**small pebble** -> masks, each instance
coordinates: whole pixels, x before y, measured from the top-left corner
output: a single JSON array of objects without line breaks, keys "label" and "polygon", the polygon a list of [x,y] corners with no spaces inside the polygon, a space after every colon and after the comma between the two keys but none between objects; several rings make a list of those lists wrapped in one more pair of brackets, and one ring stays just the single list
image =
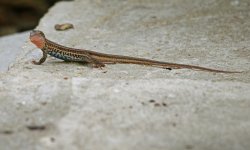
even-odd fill
[{"label": "small pebble", "polygon": [[62,31],[67,30],[73,28],[74,28],[73,24],[69,23],[65,23],[63,24],[57,24],[55,25],[55,29],[58,31]]}]

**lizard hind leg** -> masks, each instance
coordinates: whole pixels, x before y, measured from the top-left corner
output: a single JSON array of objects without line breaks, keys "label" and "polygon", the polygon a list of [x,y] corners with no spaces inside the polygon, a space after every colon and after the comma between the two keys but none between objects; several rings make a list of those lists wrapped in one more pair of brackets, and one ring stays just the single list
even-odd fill
[{"label": "lizard hind leg", "polygon": [[103,69],[101,68],[105,67],[105,64],[95,59],[90,59],[92,60],[88,62],[91,66],[93,68],[98,68]]},{"label": "lizard hind leg", "polygon": [[100,68],[105,67],[105,64],[98,60],[97,60],[89,55],[87,54],[83,55],[81,58],[81,62],[84,62],[90,64],[91,67],[94,68]]},{"label": "lizard hind leg", "polygon": [[102,62],[94,61],[96,62],[91,62],[91,66],[94,68],[98,68],[103,69],[101,68],[105,67],[105,64],[101,63]]}]

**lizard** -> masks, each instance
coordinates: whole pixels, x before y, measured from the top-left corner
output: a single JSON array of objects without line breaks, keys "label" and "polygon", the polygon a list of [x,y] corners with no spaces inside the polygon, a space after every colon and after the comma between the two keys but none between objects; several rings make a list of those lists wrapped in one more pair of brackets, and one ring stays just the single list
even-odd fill
[{"label": "lizard", "polygon": [[115,63],[124,64],[133,64],[149,66],[167,69],[171,70],[174,69],[190,69],[204,71],[219,73],[241,73],[237,71],[227,71],[214,69],[203,67],[192,65],[173,63],[158,61],[148,59],[126,56],[109,54],[101,53],[89,50],[73,48],[67,47],[56,43],[46,38],[44,33],[42,31],[38,30],[32,30],[30,33],[30,41],[38,48],[42,50],[43,54],[42,58],[38,61],[33,60],[32,63],[36,65],[39,65],[45,62],[47,55],[51,55],[53,57],[66,61],[70,61],[86,63],[91,64],[92,67],[96,68],[100,68],[105,67],[105,64],[117,64]]}]

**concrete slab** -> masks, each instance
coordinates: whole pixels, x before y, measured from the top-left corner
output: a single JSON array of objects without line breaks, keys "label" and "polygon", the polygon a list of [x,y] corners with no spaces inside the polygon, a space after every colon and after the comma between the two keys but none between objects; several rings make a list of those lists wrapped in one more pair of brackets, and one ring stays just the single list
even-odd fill
[{"label": "concrete slab", "polygon": [[[70,149],[74,150],[83,149],[177,149],[238,149],[247,150],[250,146],[250,119],[249,115],[250,101],[250,55],[248,47],[250,36],[248,28],[250,24],[248,17],[250,5],[247,0],[237,1],[210,1],[196,0],[192,2],[181,0],[171,0],[167,2],[163,0],[103,1],[78,0],[73,2],[61,2],[54,6],[41,20],[37,29],[44,31],[47,37],[54,41],[70,47],[83,48],[107,53],[141,57],[172,62],[192,64],[226,70],[241,70],[245,73],[235,74],[218,74],[184,69],[180,70],[170,70],[133,65],[109,65],[102,70],[89,68],[85,65],[76,63],[67,63],[50,57],[43,65],[38,66],[31,64],[31,60],[41,58],[41,52],[28,42],[23,47],[22,51],[8,72],[0,74],[0,149]],[[60,32],[54,30],[54,24],[68,22],[74,24],[75,28],[71,30]]]},{"label": "concrete slab", "polygon": [[[91,79],[87,78],[73,78],[62,83],[60,80],[53,80],[45,82],[34,78],[33,83],[28,84],[24,87],[16,84],[17,80],[8,83],[9,86],[19,90],[18,95],[14,95],[14,91],[6,89],[0,95],[6,94],[1,101],[1,127],[2,133],[0,137],[0,141],[1,149],[73,149],[176,149],[219,149],[223,143],[228,143],[222,147],[228,149],[246,149],[250,146],[248,141],[250,140],[249,131],[250,119],[249,84],[244,84],[240,82],[226,82],[196,81],[180,79],[174,80],[170,79],[134,80]],[[29,129],[30,125],[38,129]],[[3,131],[12,133],[5,134]]]},{"label": "concrete slab", "polygon": [[8,71],[8,69],[12,62],[14,62],[17,56],[21,51],[25,41],[27,41],[27,37],[29,33],[29,31],[27,32],[25,32],[12,35],[5,36],[0,38],[0,72],[4,72]]}]

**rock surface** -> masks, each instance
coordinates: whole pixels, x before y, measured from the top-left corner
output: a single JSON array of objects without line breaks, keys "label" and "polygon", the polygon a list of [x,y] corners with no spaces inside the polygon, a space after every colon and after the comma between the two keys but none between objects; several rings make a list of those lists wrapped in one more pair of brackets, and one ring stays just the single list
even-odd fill
[{"label": "rock surface", "polygon": [[19,53],[20,55],[22,48],[22,47],[27,40],[27,36],[29,35],[29,32],[25,32],[21,33],[8,36],[1,37],[0,40],[0,72],[4,72],[8,71],[9,67],[15,60]]},{"label": "rock surface", "polygon": [[[196,0],[191,3],[184,0],[171,0],[167,2],[163,0],[126,0],[96,1],[80,0],[72,2],[61,2],[56,4],[41,20],[37,29],[44,31],[48,39],[70,47],[83,48],[105,53],[125,55],[179,63],[191,64],[226,70],[239,70],[245,72],[238,74],[225,74],[204,72],[184,69],[174,70],[167,70],[135,65],[107,65],[103,70],[90,68],[82,64],[65,62],[49,57],[44,64],[37,66],[30,63],[32,59],[37,59],[41,58],[41,52],[30,43],[25,43],[22,51],[8,72],[0,74],[0,149],[19,149],[23,150],[44,149],[69,149],[73,150],[82,149],[143,149],[147,150],[155,149],[159,150],[172,149],[176,150],[191,149],[233,149],[249,150],[250,144],[250,55],[248,46],[250,38],[249,21],[250,3],[246,0],[239,1],[233,0],[212,1]],[[54,25],[66,22],[73,23],[74,29],[65,31],[54,31]]]}]

